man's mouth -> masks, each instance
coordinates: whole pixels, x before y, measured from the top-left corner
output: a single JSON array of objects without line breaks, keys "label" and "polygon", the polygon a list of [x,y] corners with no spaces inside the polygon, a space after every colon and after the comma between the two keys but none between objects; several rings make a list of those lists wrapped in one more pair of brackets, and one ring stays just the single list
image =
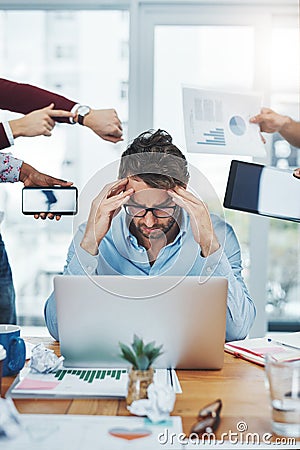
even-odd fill
[{"label": "man's mouth", "polygon": [[149,233],[157,231],[161,231],[161,228],[159,227],[153,227],[149,228],[145,226],[143,226],[142,229],[144,232]]}]

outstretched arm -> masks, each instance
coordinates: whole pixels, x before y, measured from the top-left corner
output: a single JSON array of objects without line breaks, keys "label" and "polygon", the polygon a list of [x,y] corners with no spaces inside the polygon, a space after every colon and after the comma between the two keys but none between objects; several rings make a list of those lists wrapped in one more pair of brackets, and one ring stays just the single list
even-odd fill
[{"label": "outstretched arm", "polygon": [[[15,112],[26,114],[36,110],[45,109],[50,104],[54,104],[58,114],[51,114],[52,121],[63,122],[70,123],[71,110],[74,109],[76,114],[76,106],[78,103],[60,95],[28,84],[17,83],[4,79],[0,78],[0,108],[9,110]],[[91,129],[100,137],[105,140],[115,143],[122,140],[122,126],[115,109],[91,109],[91,112],[85,118],[84,125]],[[6,145],[2,144],[0,140],[0,148],[4,148],[8,146],[6,141]],[[68,114],[61,114],[62,111]],[[0,131],[0,138],[1,140],[1,129]],[[75,122],[78,120],[75,117]]]},{"label": "outstretched arm", "polygon": [[300,147],[300,122],[295,121],[287,116],[281,115],[268,108],[262,108],[261,113],[251,118],[249,122],[259,124],[262,132],[272,133],[277,132],[281,134],[290,144],[296,147]]},{"label": "outstretched arm", "polygon": [[[53,102],[55,105],[55,109],[69,111],[78,103],[60,95],[28,84],[18,83],[8,80],[0,78],[0,108],[9,110],[14,112],[18,112],[23,114],[27,114],[35,110],[43,109]],[[59,122],[69,122],[69,117],[58,117],[54,119]]]},{"label": "outstretched arm", "polygon": [[21,136],[26,137],[33,137],[42,135],[47,136],[51,136],[51,132],[55,125],[55,121],[58,117],[63,118],[69,118],[73,116],[72,112],[67,111],[54,109],[54,103],[51,103],[50,105],[42,109],[34,111],[30,113],[19,119],[8,121],[12,132],[13,138],[16,138]]}]

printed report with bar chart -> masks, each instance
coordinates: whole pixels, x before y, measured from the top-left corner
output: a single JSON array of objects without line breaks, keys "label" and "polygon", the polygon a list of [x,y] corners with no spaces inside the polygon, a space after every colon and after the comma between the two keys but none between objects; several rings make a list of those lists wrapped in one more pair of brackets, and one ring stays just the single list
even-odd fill
[{"label": "printed report with bar chart", "polygon": [[[127,393],[128,373],[127,369],[121,368],[81,369],[68,369],[64,368],[52,374],[44,374],[36,373],[25,367],[20,374],[19,380],[13,385],[9,393],[13,398],[42,397],[59,397],[63,398],[74,397],[117,397],[115,398],[125,397]],[[154,381],[163,384],[169,384],[174,390],[177,394],[181,391],[179,382],[175,370],[159,369],[155,369]]]},{"label": "printed report with bar chart", "polygon": [[182,93],[183,99],[183,109],[185,133],[187,151],[195,153],[210,153],[224,155],[265,156],[265,150],[259,132],[259,125],[250,123],[249,119],[260,112],[261,104],[261,96],[247,93],[243,94],[208,90],[190,87],[183,87]]}]

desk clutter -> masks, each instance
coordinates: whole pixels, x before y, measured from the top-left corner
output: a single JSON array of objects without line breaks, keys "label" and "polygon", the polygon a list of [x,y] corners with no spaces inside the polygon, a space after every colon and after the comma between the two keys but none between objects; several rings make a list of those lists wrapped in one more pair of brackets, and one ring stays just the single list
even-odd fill
[{"label": "desk clutter", "polygon": [[0,398],[0,448],[3,443],[6,450],[16,450],[26,448],[44,450],[61,446],[65,449],[87,448],[102,449],[141,448],[141,440],[143,449],[150,449],[161,448],[157,436],[166,431],[178,433],[182,432],[181,417],[170,417],[175,401],[175,394],[182,392],[175,370],[171,369],[153,369],[153,381],[149,388],[149,399],[137,400],[132,403],[130,413],[146,417],[133,417],[99,416],[37,414],[33,415],[19,414],[11,398],[125,398],[127,394],[129,375],[127,368],[67,368],[63,366],[63,357],[58,358],[53,351],[48,349],[43,344],[39,344],[28,350],[31,355],[29,363],[20,373],[6,394],[6,399]]},{"label": "desk clutter", "polygon": [[[9,395],[14,398],[44,397],[44,398],[97,397],[125,398],[127,394],[128,377],[128,373],[127,369],[111,368],[92,369],[86,368],[75,368],[69,369],[65,368],[61,369],[54,373],[41,373],[33,372],[30,368],[26,368],[21,371],[19,377],[9,391]],[[175,370],[161,369],[156,369],[154,375],[154,383],[171,386],[175,393],[181,393],[180,385]]]}]

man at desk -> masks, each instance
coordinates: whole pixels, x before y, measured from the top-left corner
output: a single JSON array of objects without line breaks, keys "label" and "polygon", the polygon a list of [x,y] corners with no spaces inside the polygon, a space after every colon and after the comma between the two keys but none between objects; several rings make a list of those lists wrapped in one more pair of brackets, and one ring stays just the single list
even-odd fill
[{"label": "man at desk", "polygon": [[[166,131],[158,130],[144,132],[134,140],[122,155],[119,170],[119,181],[106,186],[93,201],[90,210],[88,221],[80,226],[70,246],[64,271],[64,275],[107,275],[148,276],[155,275],[220,276],[228,278],[228,294],[226,324],[226,341],[245,338],[255,318],[255,307],[247,289],[241,274],[242,269],[239,243],[232,227],[217,216],[209,213],[205,204],[198,198],[187,190],[189,175],[185,156],[172,142],[172,138]],[[59,338],[57,325],[55,297],[53,292],[45,304],[45,320],[51,334],[55,339]]]}]

